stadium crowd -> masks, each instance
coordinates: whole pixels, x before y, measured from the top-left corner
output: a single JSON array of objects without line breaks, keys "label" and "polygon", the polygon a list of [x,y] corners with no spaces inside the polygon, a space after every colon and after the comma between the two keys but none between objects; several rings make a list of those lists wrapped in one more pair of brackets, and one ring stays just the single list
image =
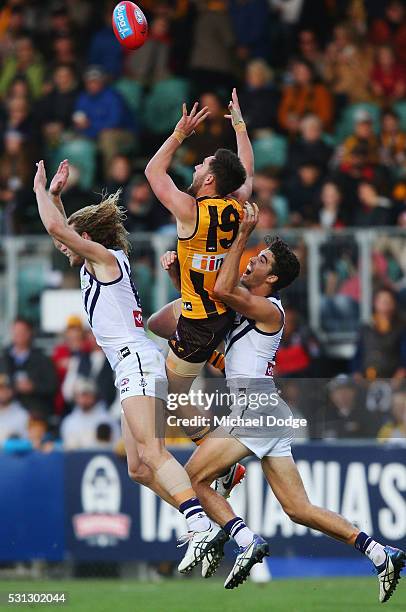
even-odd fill
[{"label": "stadium crowd", "polygon": [[[400,0],[145,0],[140,3],[149,20],[150,37],[137,53],[124,53],[111,30],[111,13],[115,2],[97,3],[87,0],[7,0],[0,11],[0,235],[43,234],[32,190],[35,161],[44,158],[50,174],[65,156],[71,161],[71,174],[63,202],[69,216],[79,205],[98,202],[101,191],[123,188],[123,203],[128,212],[127,229],[131,232],[152,232],[175,236],[175,221],[155,199],[143,174],[147,160],[175,126],[183,100],[208,106],[212,114],[182,148],[172,170],[179,185],[190,184],[194,164],[220,147],[234,147],[233,131],[224,117],[231,89],[236,84],[255,154],[254,197],[260,208],[259,230],[269,231],[304,228],[338,229],[406,226],[406,4]],[[403,310],[406,303],[406,255],[404,239],[386,236],[377,239],[373,256],[374,314],[370,324],[361,328],[355,358],[347,366],[349,376],[337,376],[327,385],[320,385],[319,411],[312,412],[312,392],[302,393],[300,379],[320,375],[324,347],[306,324],[306,265],[287,299],[286,329],[278,357],[278,374],[289,381],[285,391],[296,411],[315,418],[309,436],[406,438],[406,334]],[[0,362],[0,443],[51,449],[60,437],[65,448],[110,447],[116,444],[118,408],[111,372],[91,333],[72,317],[51,358],[34,346],[31,322],[20,318],[13,324],[11,345],[4,350]],[[321,309],[324,328],[333,332],[343,327],[358,332],[360,284],[354,244],[337,238],[323,248],[323,297]],[[304,246],[299,241],[296,251],[304,263]]]}]

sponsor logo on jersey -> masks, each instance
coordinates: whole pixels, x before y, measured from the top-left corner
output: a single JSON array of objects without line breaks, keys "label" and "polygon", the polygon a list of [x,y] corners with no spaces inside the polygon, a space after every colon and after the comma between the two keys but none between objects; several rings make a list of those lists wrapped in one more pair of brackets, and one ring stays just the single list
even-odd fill
[{"label": "sponsor logo on jersey", "polygon": [[133,30],[130,26],[126,10],[126,4],[118,4],[114,10],[114,20],[116,24],[117,30],[119,34],[121,39],[125,39],[133,34]]},{"label": "sponsor logo on jersey", "polygon": [[142,311],[140,310],[134,310],[133,313],[135,325],[136,327],[143,328],[143,322]]},{"label": "sponsor logo on jersey", "polygon": [[144,388],[145,387],[148,385],[147,381],[142,377],[139,383],[139,386]]},{"label": "sponsor logo on jersey", "polygon": [[128,347],[124,347],[118,351],[117,354],[119,361],[123,360],[123,359],[131,354],[130,350]]},{"label": "sponsor logo on jersey", "polygon": [[122,387],[128,385],[129,381],[129,379],[127,378],[125,378],[121,380],[120,386]]},{"label": "sponsor logo on jersey", "polygon": [[125,394],[123,393],[129,392],[129,387],[125,387],[120,390],[120,395]]},{"label": "sponsor logo on jersey", "polygon": [[268,361],[268,364],[266,369],[265,376],[273,376],[273,369],[274,363],[270,361]]},{"label": "sponsor logo on jersey", "polygon": [[220,268],[222,264],[226,254],[212,255],[194,254],[192,260],[192,268],[209,272],[217,272]]},{"label": "sponsor logo on jersey", "polygon": [[[182,304],[183,309],[188,311],[192,311],[193,310],[192,303],[188,301],[184,301]],[[179,339],[178,334],[177,337],[178,341]]]}]

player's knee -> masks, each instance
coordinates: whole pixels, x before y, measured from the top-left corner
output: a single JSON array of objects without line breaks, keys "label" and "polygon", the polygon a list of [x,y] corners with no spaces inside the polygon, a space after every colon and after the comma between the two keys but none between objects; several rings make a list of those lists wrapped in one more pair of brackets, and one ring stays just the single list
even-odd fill
[{"label": "player's knee", "polygon": [[307,524],[307,519],[311,505],[310,503],[296,502],[289,502],[283,505],[283,510],[293,522],[301,524]]}]

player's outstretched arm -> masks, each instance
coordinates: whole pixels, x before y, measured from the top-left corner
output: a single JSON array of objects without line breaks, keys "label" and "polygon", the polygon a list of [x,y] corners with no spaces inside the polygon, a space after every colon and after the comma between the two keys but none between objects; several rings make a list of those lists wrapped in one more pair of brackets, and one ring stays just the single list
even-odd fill
[{"label": "player's outstretched arm", "polygon": [[179,263],[176,251],[168,251],[160,258],[160,262],[163,269],[168,272],[168,274],[175,288],[180,292],[181,288],[180,272]]},{"label": "player's outstretched arm", "polygon": [[240,261],[249,237],[258,222],[258,205],[246,202],[244,209],[244,215],[237,237],[231,247],[220,269],[214,288],[214,297],[222,301],[237,312],[259,323],[266,323],[267,331],[275,331],[279,329],[281,323],[279,310],[265,297],[253,295],[248,289],[239,284],[239,269]]},{"label": "player's outstretched arm", "polygon": [[145,174],[156,196],[164,206],[172,212],[179,221],[188,222],[194,220],[195,210],[195,203],[193,197],[179,190],[174,183],[168,173],[168,171],[175,153],[181,145],[183,141],[193,133],[195,129],[201,122],[205,120],[209,113],[207,107],[203,108],[197,113],[198,103],[195,103],[192,110],[188,116],[186,104],[184,102],[182,110],[182,116],[177,124],[173,133],[164,143],[150,161],[145,170]]},{"label": "player's outstretched arm", "polygon": [[49,235],[55,240],[58,241],[80,256],[96,265],[110,266],[116,270],[117,268],[116,258],[103,245],[82,237],[69,226],[65,217],[51,199],[46,189],[47,179],[43,160],[37,164],[37,171],[34,180],[34,191],[36,195],[39,213],[44,226]]},{"label": "player's outstretched arm", "polygon": [[238,151],[238,155],[246,171],[247,177],[245,183],[232,195],[242,203],[248,201],[252,194],[254,170],[254,158],[252,146],[247,131],[240,107],[236,87],[232,92],[232,99],[228,106],[230,113],[224,116],[231,120],[234,129],[236,133]]}]

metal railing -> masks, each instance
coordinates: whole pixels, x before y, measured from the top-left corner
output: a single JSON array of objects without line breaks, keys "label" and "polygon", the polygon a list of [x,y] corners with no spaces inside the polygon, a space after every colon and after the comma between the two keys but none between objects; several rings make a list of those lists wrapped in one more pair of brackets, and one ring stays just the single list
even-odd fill
[{"label": "metal railing", "polygon": [[[312,329],[321,339],[340,343],[353,341],[360,324],[369,320],[371,315],[373,290],[380,284],[388,283],[394,286],[405,278],[406,270],[406,232],[400,228],[380,228],[376,229],[350,229],[329,231],[309,229],[282,230],[275,232],[296,248],[300,255],[302,267],[301,277],[286,294],[287,300],[297,306],[297,290],[301,301],[299,308]],[[56,252],[50,239],[46,236],[21,236],[0,239],[0,306],[1,310],[0,329],[2,341],[7,341],[10,324],[17,315],[24,315],[39,323],[39,304],[42,291],[48,287],[79,286],[78,278],[70,271],[63,257]],[[159,258],[165,251],[176,247],[176,237],[175,233],[139,233],[131,236],[132,249],[130,258],[145,310],[149,314],[170,301],[175,295],[166,274],[159,265]],[[264,245],[262,241],[265,232],[255,232],[247,247],[252,252]],[[397,270],[394,277],[382,270],[377,274],[374,259],[380,258],[381,266]],[[336,308],[341,307],[343,302],[351,311],[351,318],[344,309],[342,322],[335,318]],[[328,286],[332,278],[334,286]]]}]

